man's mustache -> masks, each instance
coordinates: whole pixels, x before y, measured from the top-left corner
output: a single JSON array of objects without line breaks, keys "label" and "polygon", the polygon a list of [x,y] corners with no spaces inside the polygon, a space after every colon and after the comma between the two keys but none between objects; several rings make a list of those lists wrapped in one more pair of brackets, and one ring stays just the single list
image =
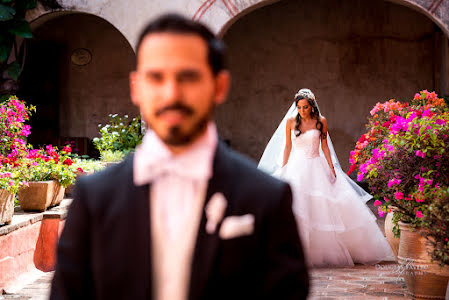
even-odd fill
[{"label": "man's mustache", "polygon": [[192,108],[179,102],[178,102],[171,105],[163,107],[157,110],[155,114],[157,116],[159,116],[166,112],[171,111],[178,111],[185,114],[189,116],[192,115],[193,115],[194,111]]}]

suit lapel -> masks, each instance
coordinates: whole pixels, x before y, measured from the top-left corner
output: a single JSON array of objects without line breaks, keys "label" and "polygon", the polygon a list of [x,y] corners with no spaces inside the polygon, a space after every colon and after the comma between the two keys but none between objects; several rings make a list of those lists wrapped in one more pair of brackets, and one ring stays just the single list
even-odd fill
[{"label": "suit lapel", "polygon": [[133,165],[134,157],[133,154],[126,164],[127,170],[127,177],[129,187],[127,198],[133,200],[133,226],[130,230],[136,235],[136,240],[139,241],[139,246],[134,249],[134,255],[136,255],[136,261],[140,263],[140,267],[136,268],[138,273],[137,278],[141,277],[142,283],[142,288],[145,288],[145,295],[147,295],[147,299],[151,299],[152,291],[151,293],[152,288],[151,284],[152,280],[151,241],[150,232],[151,232],[150,223],[150,210],[151,206],[149,205],[150,185],[135,186],[133,180]]},{"label": "suit lapel", "polygon": [[193,256],[192,267],[190,279],[189,299],[197,299],[201,298],[203,292],[213,267],[215,261],[220,240],[218,236],[219,226],[214,234],[208,234],[205,230],[207,218],[206,217],[204,208],[215,193],[224,191],[226,182],[225,178],[226,168],[225,161],[226,152],[225,146],[218,142],[213,164],[213,173],[212,177],[209,181],[201,217],[196,244]]}]

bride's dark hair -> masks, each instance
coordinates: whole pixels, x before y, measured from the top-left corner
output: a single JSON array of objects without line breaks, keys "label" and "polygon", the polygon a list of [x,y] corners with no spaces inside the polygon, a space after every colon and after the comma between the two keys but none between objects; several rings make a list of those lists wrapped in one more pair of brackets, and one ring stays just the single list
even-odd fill
[{"label": "bride's dark hair", "polygon": [[[297,106],[299,101],[303,99],[307,100],[309,104],[312,108],[311,113],[311,118],[316,120],[316,127],[320,132],[321,137],[323,140],[326,136],[324,132],[323,131],[323,124],[320,120],[320,115],[317,107],[316,104],[313,93],[310,90],[302,89],[295,96],[295,105]],[[296,117],[295,133],[297,137],[302,133],[300,129],[300,125],[302,120],[300,114],[298,113]],[[304,91],[306,92],[301,92]]]}]

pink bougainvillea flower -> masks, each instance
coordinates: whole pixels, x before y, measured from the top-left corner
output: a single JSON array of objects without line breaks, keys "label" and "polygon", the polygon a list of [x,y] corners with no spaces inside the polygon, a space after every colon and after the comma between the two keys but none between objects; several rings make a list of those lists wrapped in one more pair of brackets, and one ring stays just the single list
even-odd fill
[{"label": "pink bougainvillea flower", "polygon": [[423,215],[422,211],[417,211],[416,214],[417,219],[418,218],[422,218],[423,216]]},{"label": "pink bougainvillea flower", "polygon": [[357,181],[362,181],[363,179],[363,173],[359,172],[357,176]]},{"label": "pink bougainvillea flower", "polygon": [[404,198],[404,194],[401,192],[396,192],[395,194],[395,198],[398,200],[400,200]]},{"label": "pink bougainvillea flower", "polygon": [[415,151],[415,155],[419,157],[425,158],[426,156],[426,154],[420,150],[416,150],[418,151]]},{"label": "pink bougainvillea flower", "polygon": [[378,213],[379,217],[383,217],[385,214],[385,212],[380,208],[382,207],[378,207]]},{"label": "pink bougainvillea flower", "polygon": [[380,206],[382,204],[381,201],[377,200],[374,201],[374,206]]},{"label": "pink bougainvillea flower", "polygon": [[421,194],[419,194],[415,196],[416,203],[417,202],[424,202],[425,200],[424,196]]}]

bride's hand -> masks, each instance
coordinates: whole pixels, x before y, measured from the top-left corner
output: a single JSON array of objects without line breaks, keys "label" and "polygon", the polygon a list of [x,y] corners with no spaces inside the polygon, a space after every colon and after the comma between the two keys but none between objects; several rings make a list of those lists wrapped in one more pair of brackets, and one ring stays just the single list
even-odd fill
[{"label": "bride's hand", "polygon": [[333,166],[330,166],[331,172],[333,176],[332,175],[332,180],[331,180],[333,184],[336,180],[336,174],[335,170]]}]

